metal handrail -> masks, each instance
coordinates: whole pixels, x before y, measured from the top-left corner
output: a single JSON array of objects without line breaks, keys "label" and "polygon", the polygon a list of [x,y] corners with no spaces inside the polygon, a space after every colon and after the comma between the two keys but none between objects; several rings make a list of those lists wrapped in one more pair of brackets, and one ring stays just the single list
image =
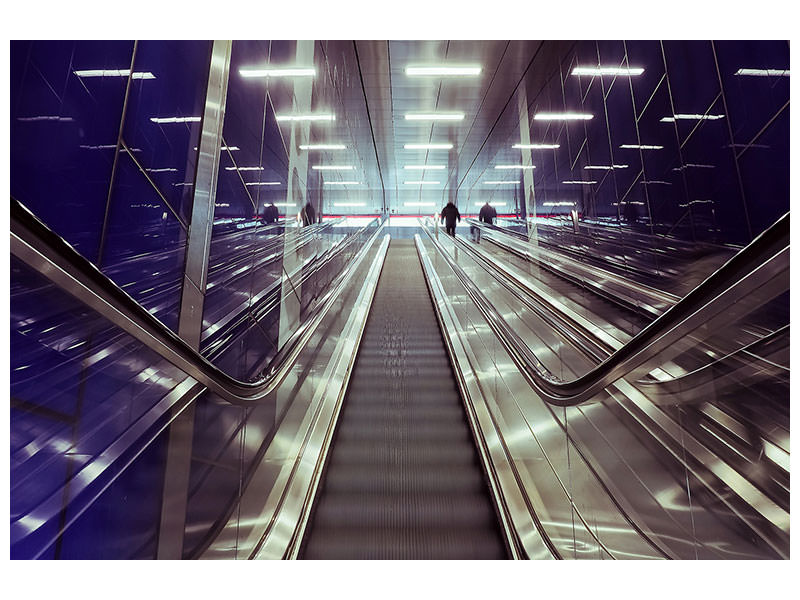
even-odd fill
[{"label": "metal handrail", "polygon": [[559,406],[572,406],[584,403],[596,397],[599,392],[652,359],[698,326],[716,316],[733,303],[744,298],[754,291],[788,273],[789,263],[789,212],[772,225],[704,281],[642,330],[627,343],[590,371],[572,381],[563,381],[534,366],[539,362],[519,337],[507,325],[488,302],[483,294],[427,229],[423,228],[464,286],[467,292],[476,304],[537,393],[549,403]]},{"label": "metal handrail", "polygon": [[280,383],[292,367],[295,360],[338,295],[347,285],[382,228],[378,227],[336,283],[323,294],[309,319],[295,331],[273,360],[273,367],[260,379],[253,381],[241,381],[220,370],[157,319],[62,238],[50,229],[17,200],[11,197],[11,253],[63,289],[122,329],[162,357],[205,386],[211,391],[232,404],[247,405],[264,400]]}]

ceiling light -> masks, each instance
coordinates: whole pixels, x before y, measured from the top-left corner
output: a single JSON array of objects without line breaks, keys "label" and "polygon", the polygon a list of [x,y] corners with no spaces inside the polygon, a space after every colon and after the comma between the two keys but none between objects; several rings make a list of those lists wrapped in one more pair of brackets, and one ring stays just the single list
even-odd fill
[{"label": "ceiling light", "polygon": [[357,181],[356,181],[325,181],[324,184],[327,185],[357,185],[361,183]]},{"label": "ceiling light", "polygon": [[276,120],[280,122],[285,121],[335,121],[335,115],[331,114],[317,114],[315,115],[276,115]]},{"label": "ceiling light", "polygon": [[565,201],[558,201],[556,202],[544,202],[543,201],[542,206],[575,206],[575,202]]},{"label": "ceiling light", "polygon": [[301,145],[298,147],[302,150],[339,150],[347,148],[342,144],[315,144],[311,145]]},{"label": "ceiling light", "polygon": [[413,76],[475,76],[480,74],[482,69],[480,66],[447,66],[441,65],[439,66],[424,66],[406,67],[405,71],[406,75]]},{"label": "ceiling light", "polygon": [[663,149],[663,146],[657,145],[648,145],[628,144],[624,144],[619,147],[625,149],[635,149],[652,150]]},{"label": "ceiling light", "polygon": [[643,74],[644,69],[640,67],[620,67],[598,66],[594,67],[582,66],[577,66],[572,69],[571,75],[579,76],[584,75],[590,76],[605,75],[611,75],[634,76]]},{"label": "ceiling light", "polygon": [[788,77],[791,72],[787,69],[761,69],[741,68],[733,75],[742,76],[760,76],[764,77],[773,76],[781,76]]},{"label": "ceiling light", "polygon": [[188,117],[151,117],[150,120],[156,123],[173,123],[196,122],[200,122],[202,117],[196,116],[190,116]]},{"label": "ceiling light", "polygon": [[628,168],[628,165],[588,165],[583,168],[589,170],[608,170]]},{"label": "ceiling light", "polygon": [[176,172],[179,170],[176,168],[149,168],[144,171],[156,173],[161,172]]},{"label": "ceiling light", "polygon": [[239,72],[242,77],[249,78],[281,77],[296,76],[316,76],[316,69],[313,67],[307,67],[305,68],[264,68],[260,69],[252,68],[240,68]]},{"label": "ceiling light", "polygon": [[406,181],[405,184],[410,185],[437,185],[441,183],[438,181]]},{"label": "ceiling light", "polygon": [[412,170],[442,170],[446,168],[445,165],[406,165],[403,169]]},{"label": "ceiling light", "polygon": [[273,181],[275,182],[248,182],[244,185],[249,186],[268,186],[281,185],[282,183],[278,181]]},{"label": "ceiling light", "polygon": [[493,168],[498,169],[522,169],[524,170],[537,168],[533,165],[497,165]]},{"label": "ceiling light", "polygon": [[553,113],[545,112],[543,113],[538,113],[534,115],[534,120],[588,120],[593,118],[593,114],[583,113],[566,112],[564,113]]},{"label": "ceiling light", "polygon": [[334,202],[333,205],[335,207],[361,207],[366,206],[366,202]]},{"label": "ceiling light", "polygon": [[664,117],[659,121],[664,122],[673,122],[676,120],[716,120],[721,119],[725,117],[725,115],[712,115],[690,114],[676,114],[671,117]]},{"label": "ceiling light", "polygon": [[557,149],[561,146],[558,144],[514,144],[511,148],[520,149]]},{"label": "ceiling light", "polygon": [[640,184],[648,185],[653,184],[668,185],[672,185],[672,183],[660,180],[651,180],[649,181],[640,181]]},{"label": "ceiling light", "polygon": [[427,207],[431,206],[435,206],[435,202],[406,202],[405,201],[404,206],[417,207],[421,207],[425,206]]},{"label": "ceiling light", "polygon": [[514,185],[521,183],[518,181],[485,181],[482,183],[489,184],[516,184]]},{"label": "ceiling light", "polygon": [[[222,151],[239,151],[240,149],[239,147],[233,146],[221,146],[220,149]],[[199,147],[194,147],[193,150],[197,151]]]},{"label": "ceiling light", "polygon": [[355,168],[350,165],[314,165],[311,169],[318,170],[352,170]]},{"label": "ceiling light", "polygon": [[563,184],[595,184],[598,182],[594,181],[572,180],[567,180],[560,182]]},{"label": "ceiling light", "polygon": [[[293,208],[297,206],[296,203],[282,202],[276,202],[271,204],[275,205],[273,206],[280,207],[291,207]],[[268,207],[268,204],[263,205]]]},{"label": "ceiling light", "polygon": [[[93,77],[112,77],[117,76],[128,77],[131,73],[130,69],[107,69],[105,70],[88,70],[74,71],[75,75],[82,78]],[[132,79],[155,79],[155,76],[150,72],[133,72]]]},{"label": "ceiling light", "polygon": [[464,119],[464,113],[408,113],[404,116],[406,120],[460,120]]},{"label": "ceiling light", "polygon": [[453,144],[447,143],[437,143],[433,144],[404,144],[404,149],[452,149]]},{"label": "ceiling light", "polygon": [[238,167],[234,166],[232,167],[225,167],[225,170],[232,171],[263,171],[264,167],[259,166],[243,167]]},{"label": "ceiling light", "polygon": [[47,121],[70,122],[75,120],[71,117],[66,117],[51,115],[41,115],[43,116],[22,117],[18,117],[17,120],[21,122],[30,122]]}]

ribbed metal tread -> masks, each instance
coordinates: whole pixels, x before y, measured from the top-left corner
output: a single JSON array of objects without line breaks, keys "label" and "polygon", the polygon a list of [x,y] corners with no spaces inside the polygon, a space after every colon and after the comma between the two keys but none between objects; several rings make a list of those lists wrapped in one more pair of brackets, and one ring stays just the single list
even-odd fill
[{"label": "ribbed metal tread", "polygon": [[412,240],[392,240],[360,348],[325,472],[303,548],[302,557],[312,559],[506,559],[506,553],[458,392]]}]

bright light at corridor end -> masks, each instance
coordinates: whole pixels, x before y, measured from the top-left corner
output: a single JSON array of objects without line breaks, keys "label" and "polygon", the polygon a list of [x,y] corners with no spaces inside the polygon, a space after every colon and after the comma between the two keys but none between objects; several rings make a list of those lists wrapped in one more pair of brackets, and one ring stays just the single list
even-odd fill
[{"label": "bright light at corridor end", "polygon": [[428,66],[408,66],[405,70],[406,75],[413,76],[478,76],[481,72],[482,68],[476,65],[464,66],[426,65]]},{"label": "bright light at corridor end", "polygon": [[570,75],[577,76],[619,75],[622,76],[634,76],[641,75],[644,71],[644,69],[640,67],[621,67],[599,66],[590,67],[586,66],[575,66]]}]

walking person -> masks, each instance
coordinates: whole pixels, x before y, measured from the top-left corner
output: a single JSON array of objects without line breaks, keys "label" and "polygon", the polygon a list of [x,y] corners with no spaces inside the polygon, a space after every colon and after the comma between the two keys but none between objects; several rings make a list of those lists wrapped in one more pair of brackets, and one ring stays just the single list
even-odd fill
[{"label": "walking person", "polygon": [[[490,205],[488,200],[482,207],[479,213],[479,221],[487,224],[492,225],[497,215],[496,209]],[[479,227],[476,227],[476,243],[480,243],[481,232]]]},{"label": "walking person", "polygon": [[440,216],[441,221],[445,223],[446,231],[448,234],[454,237],[455,235],[456,222],[460,220],[460,214],[457,208],[450,200],[442,210]]}]

